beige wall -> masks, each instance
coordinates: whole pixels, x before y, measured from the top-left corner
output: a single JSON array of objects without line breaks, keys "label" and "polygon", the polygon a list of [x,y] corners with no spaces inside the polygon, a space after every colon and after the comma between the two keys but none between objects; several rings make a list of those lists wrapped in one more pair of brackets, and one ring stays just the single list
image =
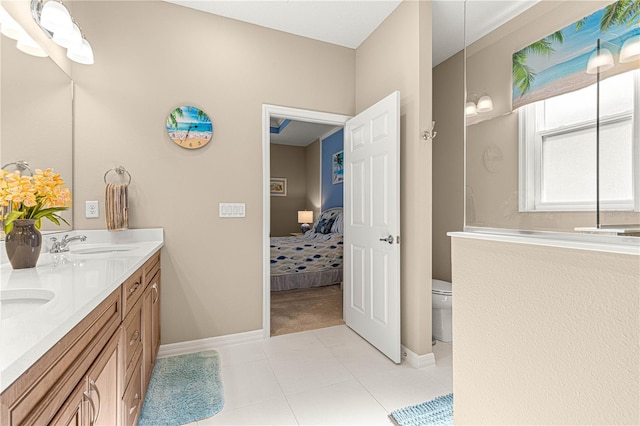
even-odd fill
[{"label": "beige wall", "polygon": [[313,211],[314,222],[318,217],[321,209],[321,152],[320,148],[321,146],[320,140],[316,140],[305,148],[306,182],[306,196],[305,209]]},{"label": "beige wall", "polygon": [[[130,227],[164,227],[163,271],[162,344],[245,332],[262,328],[262,103],[354,115],[354,50],[348,49],[196,11],[159,1],[121,2],[76,2],[73,12],[94,47],[95,65],[73,67],[73,77],[76,82],[75,171],[76,182],[75,203],[83,205],[85,200],[103,200],[103,172],[121,163],[133,176],[130,194]],[[180,148],[170,141],[164,129],[167,114],[176,106],[186,104],[198,105],[213,119],[214,137],[206,147],[193,151]],[[246,202],[246,219],[221,219],[217,215],[219,202]],[[104,229],[104,219],[84,219],[81,211],[75,211],[75,226],[79,229]]]},{"label": "beige wall", "polygon": [[356,51],[356,111],[360,112],[396,90],[401,92],[401,232],[402,238],[401,257],[402,344],[419,355],[431,353],[431,159],[431,142],[421,140],[421,131],[431,125],[431,2],[413,1],[404,1]]},{"label": "beige wall", "polygon": [[454,282],[453,331],[455,346],[453,361],[454,420],[456,424],[640,424],[640,260],[638,256],[500,242],[484,241],[453,237],[453,278]]},{"label": "beige wall", "polygon": [[436,122],[437,135],[433,145],[433,278],[451,281],[451,244],[447,232],[462,230],[464,225],[464,77],[464,54],[461,52],[433,68],[433,118]]},{"label": "beige wall", "polygon": [[[480,95],[485,91],[491,95],[494,103],[494,111],[468,118],[467,136],[467,225],[504,228],[570,231],[579,226],[596,226],[595,211],[582,213],[562,212],[518,213],[518,114],[511,112],[511,65],[512,53],[601,8],[611,1],[561,1],[541,2],[472,45],[467,50],[467,90],[469,95]],[[640,213],[626,212],[603,212],[601,219],[603,224],[640,223]]]},{"label": "beige wall", "polygon": [[297,221],[297,211],[305,209],[307,196],[306,147],[301,147],[275,144],[271,144],[271,177],[287,178],[287,193],[286,197],[278,196],[271,196],[270,216],[271,222],[270,235],[274,237],[281,236],[288,236],[293,232],[300,232],[300,226]]}]

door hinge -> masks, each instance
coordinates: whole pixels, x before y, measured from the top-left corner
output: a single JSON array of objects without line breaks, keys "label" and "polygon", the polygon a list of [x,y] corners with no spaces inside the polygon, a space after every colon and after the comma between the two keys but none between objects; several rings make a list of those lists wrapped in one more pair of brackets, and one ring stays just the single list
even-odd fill
[{"label": "door hinge", "polygon": [[396,243],[399,244],[400,244],[400,236],[396,236]]}]

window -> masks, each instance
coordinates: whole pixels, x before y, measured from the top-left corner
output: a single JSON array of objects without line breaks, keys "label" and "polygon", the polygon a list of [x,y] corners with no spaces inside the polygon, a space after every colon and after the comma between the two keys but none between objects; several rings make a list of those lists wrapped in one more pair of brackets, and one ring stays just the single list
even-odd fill
[{"label": "window", "polygon": [[[519,109],[520,211],[595,211],[596,189],[596,84],[583,89],[526,105]],[[600,82],[600,207],[604,210],[640,210],[640,145],[638,141],[640,130],[640,120],[634,112],[640,103],[640,72],[636,70],[608,78]]]}]

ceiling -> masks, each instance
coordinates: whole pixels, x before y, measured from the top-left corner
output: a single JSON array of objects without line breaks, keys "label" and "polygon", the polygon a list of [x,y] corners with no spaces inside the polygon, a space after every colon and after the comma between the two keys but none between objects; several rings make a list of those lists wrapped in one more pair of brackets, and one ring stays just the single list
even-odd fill
[{"label": "ceiling", "polygon": [[296,146],[300,146],[304,147],[318,139],[329,135],[339,128],[335,127],[337,126],[315,123],[291,120],[283,125],[282,119],[271,118],[271,128],[280,128],[279,133],[271,133],[270,138],[271,143],[276,144]]},{"label": "ceiling", "polygon": [[[390,15],[402,0],[224,0],[164,0],[172,3],[246,22],[350,48],[356,48]],[[433,67],[463,49],[465,36],[464,22],[465,2],[461,0],[432,0]],[[534,4],[539,0],[467,0],[467,26],[466,31],[467,45],[477,40]]]},{"label": "ceiling", "polygon": [[[230,18],[354,49],[358,47],[395,9],[403,0],[164,0],[171,3]],[[540,0],[466,0],[432,0],[432,65],[436,66],[463,49],[467,39],[467,46],[532,6]],[[332,131],[336,127],[313,123],[292,121],[277,134],[271,134],[271,142],[286,145],[305,146]],[[465,32],[465,13],[467,23]]]}]

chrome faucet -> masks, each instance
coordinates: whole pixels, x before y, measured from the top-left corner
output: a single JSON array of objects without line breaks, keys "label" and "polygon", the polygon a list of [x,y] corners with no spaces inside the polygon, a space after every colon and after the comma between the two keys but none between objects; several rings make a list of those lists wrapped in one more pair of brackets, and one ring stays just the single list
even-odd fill
[{"label": "chrome faucet", "polygon": [[52,246],[50,250],[51,254],[67,252],[70,250],[68,246],[71,242],[79,240],[80,241],[85,241],[87,237],[83,235],[74,236],[68,239],[68,234],[63,237],[62,241],[58,242],[56,237],[51,237]]}]

